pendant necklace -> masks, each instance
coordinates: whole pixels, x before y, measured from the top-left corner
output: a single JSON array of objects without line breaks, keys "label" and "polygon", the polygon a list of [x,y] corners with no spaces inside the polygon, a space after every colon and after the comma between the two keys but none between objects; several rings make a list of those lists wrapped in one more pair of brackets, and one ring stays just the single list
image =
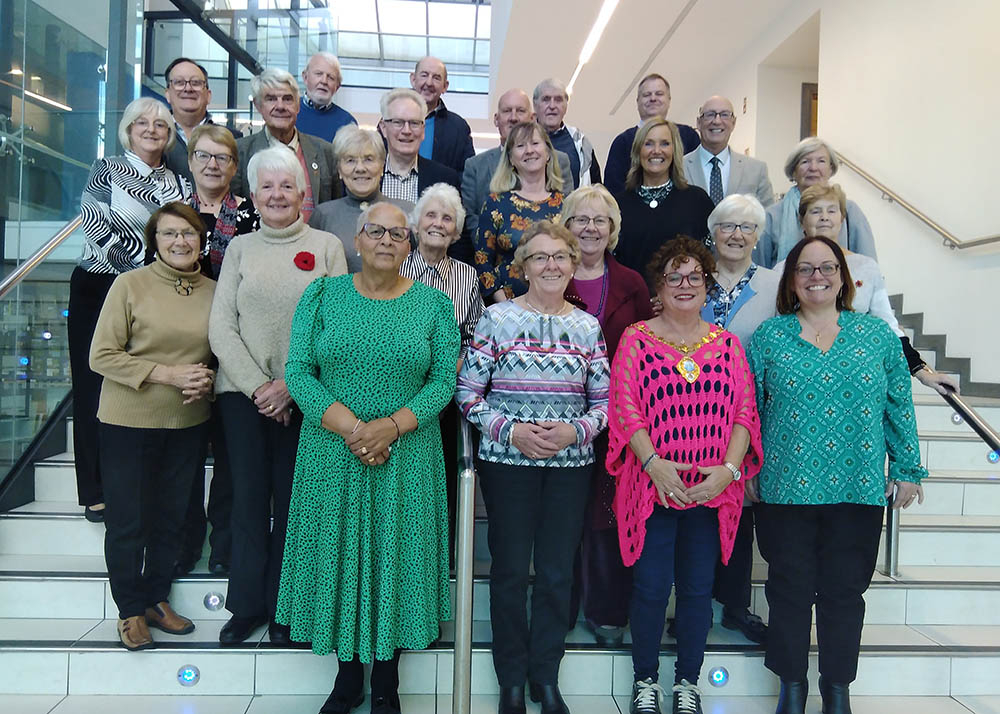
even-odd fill
[{"label": "pendant necklace", "polygon": [[833,321],[824,324],[819,330],[807,319],[799,311],[798,316],[801,322],[812,331],[816,334],[813,341],[819,346],[819,342],[822,334],[839,321],[839,312]]}]

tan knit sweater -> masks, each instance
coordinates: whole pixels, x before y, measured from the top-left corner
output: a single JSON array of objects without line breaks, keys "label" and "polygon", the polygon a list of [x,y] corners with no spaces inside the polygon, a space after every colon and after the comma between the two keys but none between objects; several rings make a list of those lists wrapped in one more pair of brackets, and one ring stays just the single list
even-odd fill
[{"label": "tan knit sweater", "polygon": [[159,260],[151,265],[119,275],[115,280],[104,303],[91,344],[90,367],[104,377],[97,416],[101,422],[127,427],[180,429],[204,423],[210,417],[210,399],[203,398],[185,406],[182,392],[174,386],[145,382],[156,365],[209,364],[212,357],[208,339],[208,321],[216,282],[196,272],[188,273],[177,271]]},{"label": "tan knit sweater", "polygon": [[341,241],[331,234],[308,227],[300,218],[284,229],[274,229],[263,224],[259,231],[241,236],[229,244],[220,274],[210,317],[209,334],[212,350],[219,360],[216,393],[240,392],[249,397],[262,385],[274,379],[283,379],[289,343],[291,321],[298,302],[305,289],[315,278],[345,274],[347,266]]}]

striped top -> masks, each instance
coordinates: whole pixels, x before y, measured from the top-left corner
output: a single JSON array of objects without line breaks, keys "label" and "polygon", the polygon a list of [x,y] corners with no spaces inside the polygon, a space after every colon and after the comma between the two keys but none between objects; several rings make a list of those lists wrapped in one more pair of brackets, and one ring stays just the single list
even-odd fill
[{"label": "striped top", "polygon": [[[545,315],[508,301],[489,306],[479,321],[459,375],[456,400],[465,417],[483,433],[479,448],[479,458],[492,462],[523,466],[574,467],[594,462],[593,438],[606,428],[609,381],[609,365],[602,333],[597,319],[576,307],[566,315]],[[511,444],[511,429],[516,422],[562,421],[572,424],[577,432],[577,441],[549,459],[530,459]]]},{"label": "striped top", "polygon": [[474,330],[484,310],[484,305],[479,289],[478,277],[475,269],[471,266],[446,256],[436,264],[429,264],[418,250],[412,250],[400,267],[400,275],[420,282],[446,293],[454,305],[455,317],[459,327],[461,339],[461,348],[460,357],[464,356],[473,335]]},{"label": "striped top", "polygon": [[151,168],[134,153],[127,150],[123,156],[98,159],[93,166],[81,199],[81,211],[86,242],[78,265],[88,272],[104,274],[119,274],[144,266],[144,228],[153,212],[168,202],[188,200],[192,190],[186,179],[177,176],[162,164],[156,168]]}]

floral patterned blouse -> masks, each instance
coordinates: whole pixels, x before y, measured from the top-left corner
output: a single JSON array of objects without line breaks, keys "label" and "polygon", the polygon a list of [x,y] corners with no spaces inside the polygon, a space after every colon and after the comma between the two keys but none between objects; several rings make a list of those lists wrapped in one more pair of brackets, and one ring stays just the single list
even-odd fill
[{"label": "floral patterned blouse", "polygon": [[502,288],[509,299],[525,294],[528,288],[519,271],[511,265],[517,245],[524,231],[534,223],[546,219],[559,222],[563,199],[563,193],[553,191],[548,198],[542,201],[531,201],[523,198],[511,190],[498,194],[490,194],[484,204],[477,232],[473,239],[475,251],[474,264],[479,276],[481,293],[485,297]]}]

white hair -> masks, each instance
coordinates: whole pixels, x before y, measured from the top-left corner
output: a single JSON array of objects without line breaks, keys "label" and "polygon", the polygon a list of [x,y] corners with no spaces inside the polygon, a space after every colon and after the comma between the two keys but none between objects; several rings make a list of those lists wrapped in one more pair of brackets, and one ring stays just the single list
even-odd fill
[{"label": "white hair", "polygon": [[408,99],[416,103],[420,109],[422,118],[427,115],[427,105],[425,100],[419,93],[412,89],[406,88],[395,88],[383,94],[380,101],[380,109],[382,117],[386,119],[388,112],[388,108],[391,103],[400,99]]},{"label": "white hair", "polygon": [[723,199],[714,209],[709,216],[707,222],[709,231],[713,232],[719,224],[728,222],[739,223],[746,221],[754,222],[758,227],[758,234],[763,230],[766,220],[766,212],[759,200],[755,196],[748,194],[731,194]]},{"label": "white hair", "polygon": [[459,192],[450,184],[440,182],[427,187],[419,198],[411,214],[410,221],[415,230],[424,212],[429,204],[436,201],[444,206],[446,210],[450,211],[454,216],[456,228],[456,234],[460,234],[463,230],[466,214]]},{"label": "white hair", "polygon": [[168,126],[168,141],[164,148],[164,152],[168,151],[175,143],[176,132],[174,119],[167,105],[151,97],[141,97],[134,100],[127,105],[118,126],[118,138],[121,145],[131,151],[130,129],[137,119],[148,114],[153,114],[155,118],[165,121]]},{"label": "white hair", "polygon": [[388,208],[397,211],[403,218],[406,224],[407,218],[405,211],[397,205],[384,201],[369,204],[360,214],[356,226],[356,235],[361,233],[365,224],[369,222],[370,215],[378,208]]},{"label": "white hair", "polygon": [[831,176],[837,173],[839,166],[839,161],[835,152],[829,143],[818,137],[808,137],[799,142],[789,155],[785,163],[784,170],[786,177],[790,180],[794,180],[795,170],[797,166],[804,156],[820,149],[825,149],[829,156],[830,162]]},{"label": "white hair", "polygon": [[299,100],[299,89],[297,81],[290,73],[283,69],[273,68],[267,68],[260,74],[255,76],[251,81],[251,92],[254,102],[258,102],[263,91],[267,90],[286,89],[290,90],[293,95],[296,102]]},{"label": "white hair", "polygon": [[532,98],[533,102],[538,102],[544,89],[547,88],[555,89],[561,92],[562,96],[568,101],[569,97],[566,86],[562,81],[554,78],[547,78],[540,81],[533,91]]},{"label": "white hair", "polygon": [[308,61],[305,69],[307,72],[311,64],[314,59],[319,58],[325,61],[333,67],[338,83],[342,82],[342,75],[339,60],[334,54],[326,51],[320,51],[313,54]]},{"label": "white hair", "polygon": [[247,179],[251,193],[256,193],[258,185],[258,175],[260,171],[269,171],[286,173],[294,177],[297,188],[301,192],[306,190],[306,178],[301,164],[295,152],[285,145],[272,145],[271,147],[261,150],[250,157],[247,166]]}]

